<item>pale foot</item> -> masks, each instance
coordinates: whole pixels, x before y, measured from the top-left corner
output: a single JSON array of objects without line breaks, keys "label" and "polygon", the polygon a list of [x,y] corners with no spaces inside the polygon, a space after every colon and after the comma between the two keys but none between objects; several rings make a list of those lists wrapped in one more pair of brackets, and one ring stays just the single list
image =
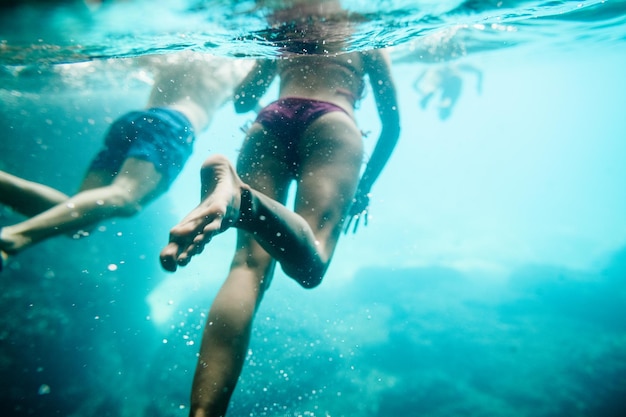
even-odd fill
[{"label": "pale foot", "polygon": [[246,187],[237,174],[231,163],[224,156],[216,155],[210,157],[204,162],[201,173],[202,187],[202,202],[194,209],[178,224],[170,230],[169,244],[161,251],[160,258],[162,266],[165,270],[173,272],[179,266],[186,266],[193,256],[202,252],[203,248],[216,235],[223,232],[236,223],[240,217],[241,196],[242,192]]}]

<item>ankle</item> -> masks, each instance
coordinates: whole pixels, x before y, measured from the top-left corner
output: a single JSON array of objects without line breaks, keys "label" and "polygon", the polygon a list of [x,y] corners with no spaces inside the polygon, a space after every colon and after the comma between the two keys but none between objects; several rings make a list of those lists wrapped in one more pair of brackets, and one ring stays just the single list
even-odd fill
[{"label": "ankle", "polygon": [[237,222],[236,227],[240,228],[247,231],[254,218],[253,199],[253,194],[251,189],[247,185],[243,185],[241,189],[241,199],[240,204],[239,217]]}]

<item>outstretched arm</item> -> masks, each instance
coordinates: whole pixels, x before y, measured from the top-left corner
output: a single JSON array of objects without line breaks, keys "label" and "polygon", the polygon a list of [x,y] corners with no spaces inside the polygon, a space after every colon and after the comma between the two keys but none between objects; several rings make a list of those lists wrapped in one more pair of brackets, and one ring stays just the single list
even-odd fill
[{"label": "outstretched arm", "polygon": [[277,74],[277,65],[276,60],[270,59],[263,59],[257,61],[250,71],[240,84],[235,89],[233,99],[236,113],[244,113],[253,110],[258,111],[259,103],[260,98],[264,95]]},{"label": "outstretched arm", "polygon": [[364,54],[364,64],[370,80],[382,126],[381,132],[377,143],[360,180],[353,204],[349,213],[350,217],[366,216],[369,203],[369,192],[388,161],[397,143],[400,133],[400,123],[396,89],[391,73],[391,64],[386,51],[378,50]]},{"label": "outstretched arm", "polygon": [[461,70],[466,72],[470,72],[476,75],[477,81],[476,86],[478,95],[482,93],[482,79],[483,79],[481,70],[471,65],[467,64],[464,64],[457,67]]},{"label": "outstretched arm", "polygon": [[412,86],[413,88],[418,94],[423,95],[426,93],[421,89],[419,85],[421,81],[424,77],[428,71],[427,69],[423,71],[422,71],[414,81]]}]

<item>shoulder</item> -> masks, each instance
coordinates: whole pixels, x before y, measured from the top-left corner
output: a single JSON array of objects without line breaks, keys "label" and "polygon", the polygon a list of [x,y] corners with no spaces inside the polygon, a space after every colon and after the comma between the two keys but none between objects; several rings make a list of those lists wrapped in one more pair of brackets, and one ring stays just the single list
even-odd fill
[{"label": "shoulder", "polygon": [[391,63],[389,55],[387,51],[382,49],[378,49],[362,52],[362,59],[365,73],[369,75],[370,80],[384,81],[385,82],[392,77],[391,72]]},{"label": "shoulder", "polygon": [[383,49],[373,49],[367,51],[361,52],[362,60],[366,66],[390,66],[390,59],[388,51]]}]

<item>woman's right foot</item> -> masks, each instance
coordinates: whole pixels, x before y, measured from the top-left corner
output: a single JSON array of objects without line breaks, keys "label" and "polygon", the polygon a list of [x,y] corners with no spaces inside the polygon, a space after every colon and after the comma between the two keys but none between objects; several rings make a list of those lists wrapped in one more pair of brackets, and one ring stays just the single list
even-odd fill
[{"label": "woman's right foot", "polygon": [[161,251],[160,260],[164,269],[173,272],[179,266],[183,266],[188,264],[192,256],[201,253],[204,247],[216,235],[223,232],[235,224],[238,220],[240,215],[241,195],[245,187],[232,165],[225,156],[215,155],[208,158],[203,165],[201,173],[203,198],[200,204],[194,209],[178,224],[170,230],[169,244]]}]

